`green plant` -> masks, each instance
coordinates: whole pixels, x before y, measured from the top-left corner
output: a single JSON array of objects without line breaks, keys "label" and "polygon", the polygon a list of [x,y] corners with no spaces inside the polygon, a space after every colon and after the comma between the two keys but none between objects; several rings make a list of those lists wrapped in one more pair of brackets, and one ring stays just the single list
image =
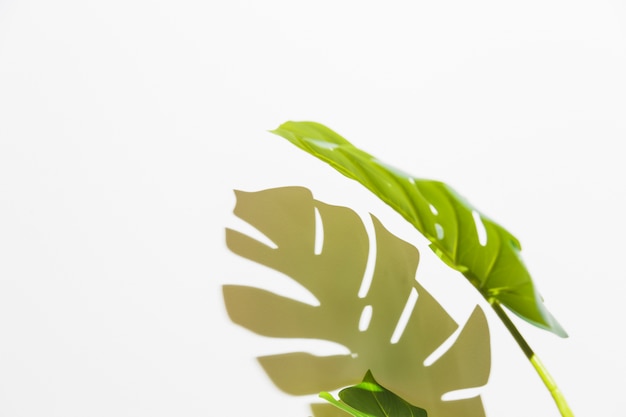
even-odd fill
[{"label": "green plant", "polygon": [[[562,337],[567,337],[566,332],[546,308],[520,256],[521,247],[517,239],[505,229],[479,212],[447,184],[442,182],[415,178],[378,160],[371,155],[357,148],[334,131],[319,123],[289,121],[272,132],[286,139],[303,150],[327,163],[344,175],[359,182],[399,213],[431,242],[430,249],[449,266],[462,273],[488,302],[508,329],[547,387],[563,417],[574,417],[564,397],[545,367],[509,318],[504,307],[528,322]],[[485,234],[482,239],[478,233],[481,229]]]}]

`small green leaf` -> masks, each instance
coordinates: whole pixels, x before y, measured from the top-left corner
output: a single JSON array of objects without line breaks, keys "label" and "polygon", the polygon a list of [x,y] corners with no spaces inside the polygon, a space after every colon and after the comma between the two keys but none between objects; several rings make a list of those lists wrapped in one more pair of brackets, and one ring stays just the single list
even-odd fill
[{"label": "small green leaf", "polygon": [[439,181],[419,179],[383,163],[367,153],[355,147],[345,139],[327,127],[314,122],[286,122],[272,132],[283,137],[300,148],[329,164],[344,175],[361,183],[399,213],[431,242],[431,248],[446,264],[462,273],[487,301],[500,303],[528,322],[563,337],[568,335],[546,308],[522,260],[520,243],[511,233],[479,212],[447,184]]},{"label": "small green leaf", "polygon": [[372,415],[364,413],[352,407],[351,407],[344,403],[335,399],[330,393],[326,392],[320,392],[319,397],[326,400],[338,408],[356,417],[372,417]]},{"label": "small green leaf", "polygon": [[327,392],[322,392],[319,396],[339,408],[356,417],[427,417],[427,412],[423,409],[412,405],[398,396],[377,383],[370,371],[368,371],[362,382],[354,386],[343,389],[339,394],[340,400],[336,400],[332,395]]}]

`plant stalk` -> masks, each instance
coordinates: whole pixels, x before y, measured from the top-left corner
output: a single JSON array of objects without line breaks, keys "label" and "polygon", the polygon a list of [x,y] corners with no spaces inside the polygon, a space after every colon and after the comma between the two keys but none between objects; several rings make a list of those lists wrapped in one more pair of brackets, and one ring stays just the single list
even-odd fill
[{"label": "plant stalk", "polygon": [[504,324],[520,347],[533,366],[548,389],[554,400],[558,409],[563,417],[575,417],[560,390],[546,368],[517,329],[500,304],[497,300],[490,300],[490,304],[498,316]]}]

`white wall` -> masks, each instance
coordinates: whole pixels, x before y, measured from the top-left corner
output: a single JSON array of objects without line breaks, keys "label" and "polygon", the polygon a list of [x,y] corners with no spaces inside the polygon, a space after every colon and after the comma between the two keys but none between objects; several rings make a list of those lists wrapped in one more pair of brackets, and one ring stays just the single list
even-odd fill
[{"label": "white wall", "polygon": [[[254,356],[288,350],[292,344],[263,339],[228,322],[219,291],[224,283],[241,282],[261,270],[226,251],[223,228],[235,225],[233,189],[253,190],[288,185],[307,185],[323,201],[374,213],[396,234],[421,245],[420,237],[394,213],[359,186],[267,131],[287,120],[314,120],[328,125],[368,152],[417,176],[445,180],[522,240],[525,260],[549,307],[571,335],[565,340],[522,323],[520,328],[554,376],[577,416],[622,415],[625,343],[622,338],[626,281],[623,265],[626,201],[622,142],[626,133],[626,8],[620,0],[568,1],[280,1],[0,0],[0,416],[196,416],[219,415],[307,416],[309,398],[290,398],[276,391],[254,361]],[[548,394],[513,341],[491,314],[494,359],[492,379],[484,394],[488,417],[558,416]],[[425,281],[459,318],[480,299],[458,275],[433,265],[423,250]],[[294,341],[301,348],[320,346]]]}]

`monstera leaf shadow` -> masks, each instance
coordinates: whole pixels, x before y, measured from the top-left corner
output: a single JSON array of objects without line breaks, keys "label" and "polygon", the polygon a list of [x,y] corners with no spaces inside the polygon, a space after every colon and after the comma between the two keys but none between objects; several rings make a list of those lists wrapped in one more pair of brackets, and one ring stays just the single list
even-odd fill
[{"label": "monstera leaf shadow", "polygon": [[[315,306],[255,287],[226,284],[222,289],[226,308],[231,321],[260,335],[279,338],[306,338],[333,341],[346,347],[351,353],[346,355],[316,356],[303,351],[260,357],[259,362],[274,384],[283,391],[293,395],[309,395],[357,384],[369,369],[385,387],[409,402],[427,410],[429,417],[479,417],[485,415],[480,396],[447,400],[443,394],[486,385],[490,370],[490,347],[488,326],[483,311],[477,306],[461,328],[444,309],[415,279],[420,254],[416,248],[392,234],[372,215],[376,241],[371,242],[361,218],[350,208],[329,205],[316,200],[308,189],[301,187],[285,187],[254,192],[236,191],[235,215],[250,224],[274,243],[272,247],[233,229],[226,229],[226,245],[234,253],[284,274],[306,288],[320,303]],[[370,243],[376,245],[375,267],[369,290],[365,296],[358,297],[368,259]],[[312,404],[315,417],[340,416],[346,413],[328,404]],[[322,220],[323,244],[316,254],[316,210]],[[406,326],[400,337],[395,336],[402,314],[409,314]],[[359,325],[365,312],[371,312],[369,323]],[[440,348],[448,339],[455,340],[446,350]]]}]

